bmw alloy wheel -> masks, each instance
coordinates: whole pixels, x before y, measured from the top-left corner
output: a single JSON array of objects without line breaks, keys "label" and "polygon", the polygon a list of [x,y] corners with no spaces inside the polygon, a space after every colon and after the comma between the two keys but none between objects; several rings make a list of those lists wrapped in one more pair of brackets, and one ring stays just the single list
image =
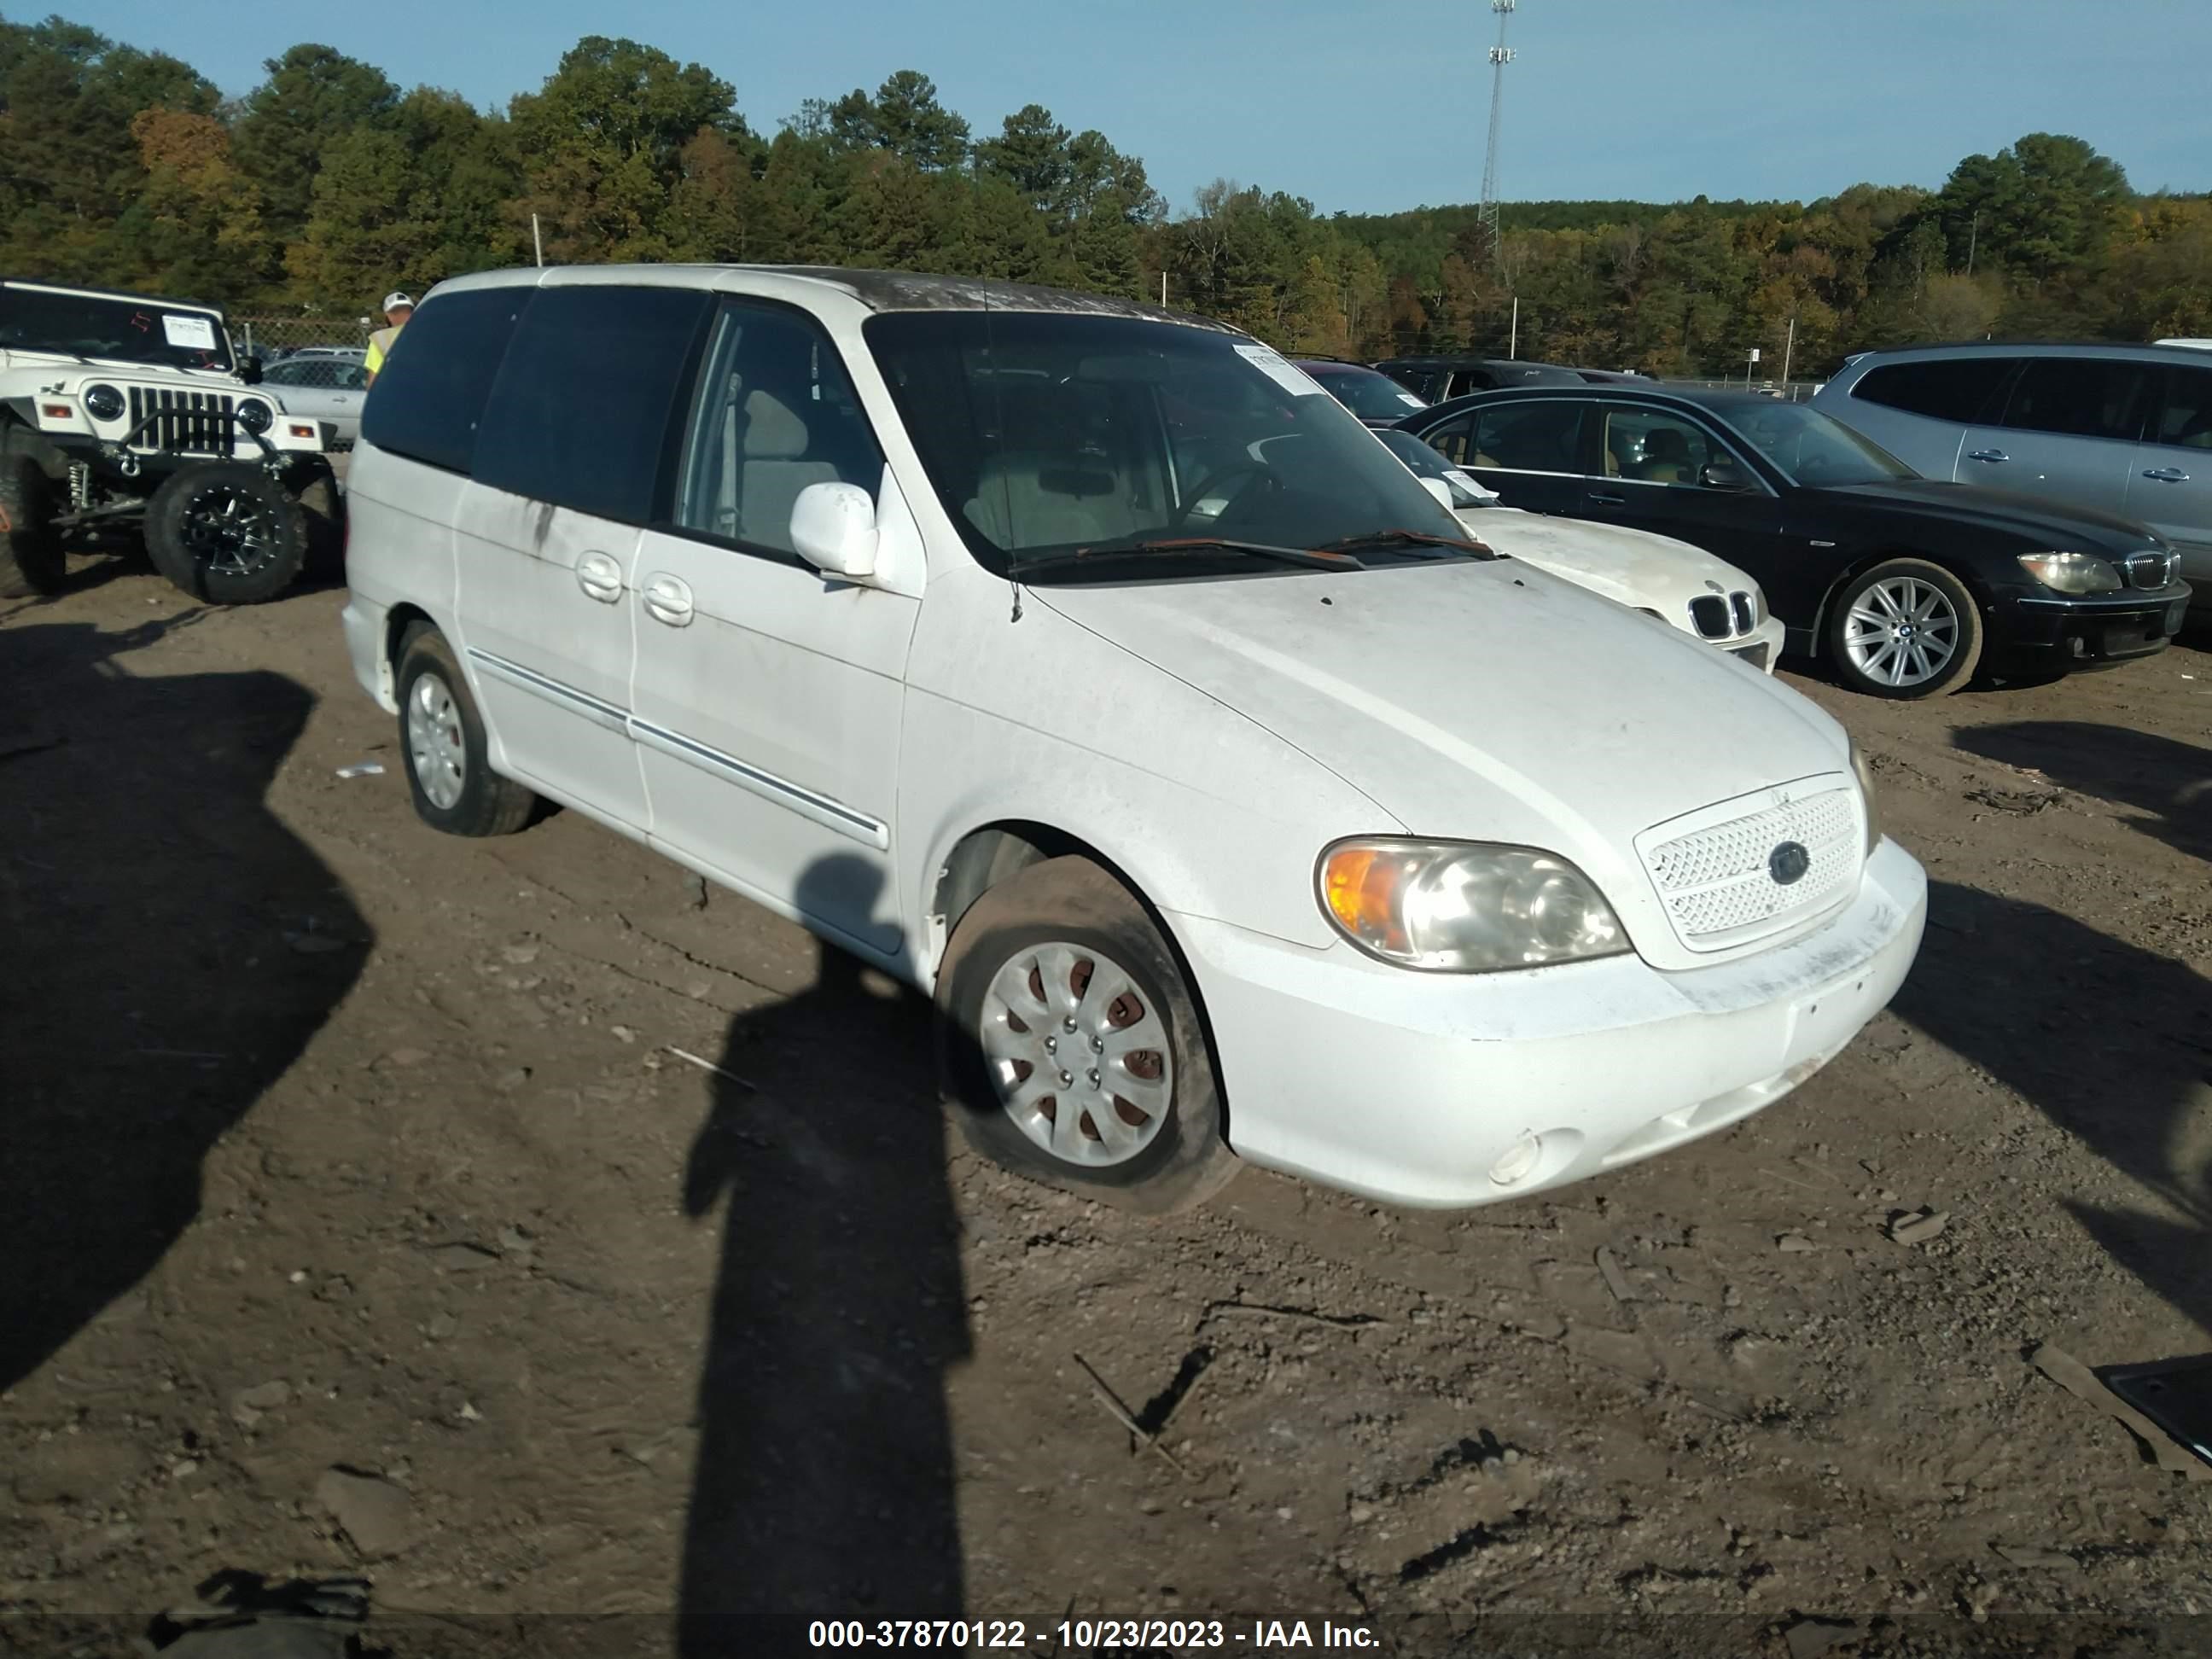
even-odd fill
[{"label": "bmw alloy wheel", "polygon": [[1941,674],[1958,651],[1960,620],[1949,599],[1934,586],[1912,575],[1896,575],[1870,585],[1850,608],[1844,629],[1844,645],[1853,666],[1869,679],[1898,688],[1923,684]]}]

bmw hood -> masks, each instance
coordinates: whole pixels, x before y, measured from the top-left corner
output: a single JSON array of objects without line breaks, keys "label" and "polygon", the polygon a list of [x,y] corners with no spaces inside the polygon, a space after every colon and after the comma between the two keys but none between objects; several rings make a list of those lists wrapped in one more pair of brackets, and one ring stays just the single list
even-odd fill
[{"label": "bmw hood", "polygon": [[1686,967],[1633,848],[1638,833],[1690,812],[1802,779],[1849,775],[1848,738],[1835,720],[1794,692],[1677,630],[1510,559],[1186,581],[1031,589],[1036,601],[1237,711],[1340,775],[1376,805],[1375,822],[1343,830],[1534,845],[1574,860],[1607,893],[1648,960]]},{"label": "bmw hood", "polygon": [[1932,514],[1980,527],[2009,532],[2035,544],[2037,549],[2123,555],[2163,544],[2144,524],[2099,510],[1981,486],[1930,479],[1917,478],[1879,483],[1827,487],[1818,492],[1876,507],[1898,507],[1922,516]]},{"label": "bmw hood", "polygon": [[1673,618],[1693,599],[1707,593],[1753,590],[1757,584],[1739,568],[1687,543],[1639,529],[1538,514],[1511,508],[1486,507],[1459,511],[1455,516],[1468,532],[1498,551],[1543,568],[1631,607],[1656,609]]}]

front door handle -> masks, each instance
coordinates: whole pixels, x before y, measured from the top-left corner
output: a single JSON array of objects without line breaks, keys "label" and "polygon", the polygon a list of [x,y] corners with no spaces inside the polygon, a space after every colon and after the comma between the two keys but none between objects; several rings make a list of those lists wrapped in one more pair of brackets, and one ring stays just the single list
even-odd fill
[{"label": "front door handle", "polygon": [[1620,494],[1592,492],[1588,498],[1594,504],[1610,506],[1626,506],[1626,497]]},{"label": "front door handle", "polygon": [[617,560],[607,553],[593,550],[580,554],[574,568],[578,584],[587,596],[601,603],[612,604],[619,599],[623,592],[622,567]]},{"label": "front door handle", "polygon": [[693,593],[686,583],[672,574],[656,574],[647,579],[641,590],[645,608],[656,620],[672,627],[688,626],[695,614]]},{"label": "front door handle", "polygon": [[2188,482],[2190,475],[2175,467],[2168,466],[2145,471],[2142,476],[2148,479],[2173,483]]},{"label": "front door handle", "polygon": [[2004,451],[1994,449],[1984,449],[1970,453],[1967,459],[1984,463],[1997,464],[2008,462],[2010,458]]}]

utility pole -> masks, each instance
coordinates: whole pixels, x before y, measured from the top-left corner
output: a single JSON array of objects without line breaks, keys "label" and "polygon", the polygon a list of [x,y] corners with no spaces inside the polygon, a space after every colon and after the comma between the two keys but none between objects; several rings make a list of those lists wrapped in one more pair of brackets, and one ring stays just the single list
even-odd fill
[{"label": "utility pole", "polygon": [[1794,351],[1795,314],[1790,319],[1785,343],[1785,352],[1781,379],[1785,388],[1789,383],[1790,362]]},{"label": "utility pole", "polygon": [[1517,295],[1513,297],[1509,351],[1509,360],[1517,360],[1517,330],[1518,302]]},{"label": "utility pole", "polygon": [[537,265],[542,267],[544,263],[543,255],[542,239],[540,233],[538,215],[533,211],[532,217],[534,253]]},{"label": "utility pole", "polygon": [[1516,55],[1505,44],[1507,25],[1517,0],[1491,0],[1491,7],[1498,18],[1498,38],[1488,55],[1494,73],[1486,160],[1477,222],[1487,253],[1502,267],[1497,179],[1502,113],[1503,70]]},{"label": "utility pole", "polygon": [[1970,225],[1970,246],[1966,274],[1969,276],[1972,275],[1978,239],[1978,210],[1972,216]]}]

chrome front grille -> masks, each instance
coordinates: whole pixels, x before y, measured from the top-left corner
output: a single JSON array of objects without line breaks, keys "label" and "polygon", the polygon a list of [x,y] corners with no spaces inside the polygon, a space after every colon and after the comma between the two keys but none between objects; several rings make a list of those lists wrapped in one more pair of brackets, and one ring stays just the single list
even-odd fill
[{"label": "chrome front grille", "polygon": [[2155,589],[2166,586],[2173,580],[2177,556],[2168,550],[2147,550],[2127,556],[2122,562],[2128,584],[2136,588]]},{"label": "chrome front grille", "polygon": [[233,454],[236,440],[235,398],[221,393],[135,386],[129,388],[130,449],[139,452],[202,454],[228,457]]},{"label": "chrome front grille", "polygon": [[1742,591],[1737,591],[1729,595],[1731,609],[1735,624],[1735,631],[1740,634],[1751,632],[1755,624],[1755,612],[1750,594]]},{"label": "chrome front grille", "polygon": [[[1638,837],[1637,847],[1680,938],[1693,949],[1714,950],[1750,941],[1830,906],[1856,881],[1863,861],[1863,832],[1858,808],[1850,787],[1838,780],[1778,802],[1770,791],[1661,824]],[[1807,859],[1802,876],[1785,884],[1775,873],[1778,850],[1795,843]]]}]

